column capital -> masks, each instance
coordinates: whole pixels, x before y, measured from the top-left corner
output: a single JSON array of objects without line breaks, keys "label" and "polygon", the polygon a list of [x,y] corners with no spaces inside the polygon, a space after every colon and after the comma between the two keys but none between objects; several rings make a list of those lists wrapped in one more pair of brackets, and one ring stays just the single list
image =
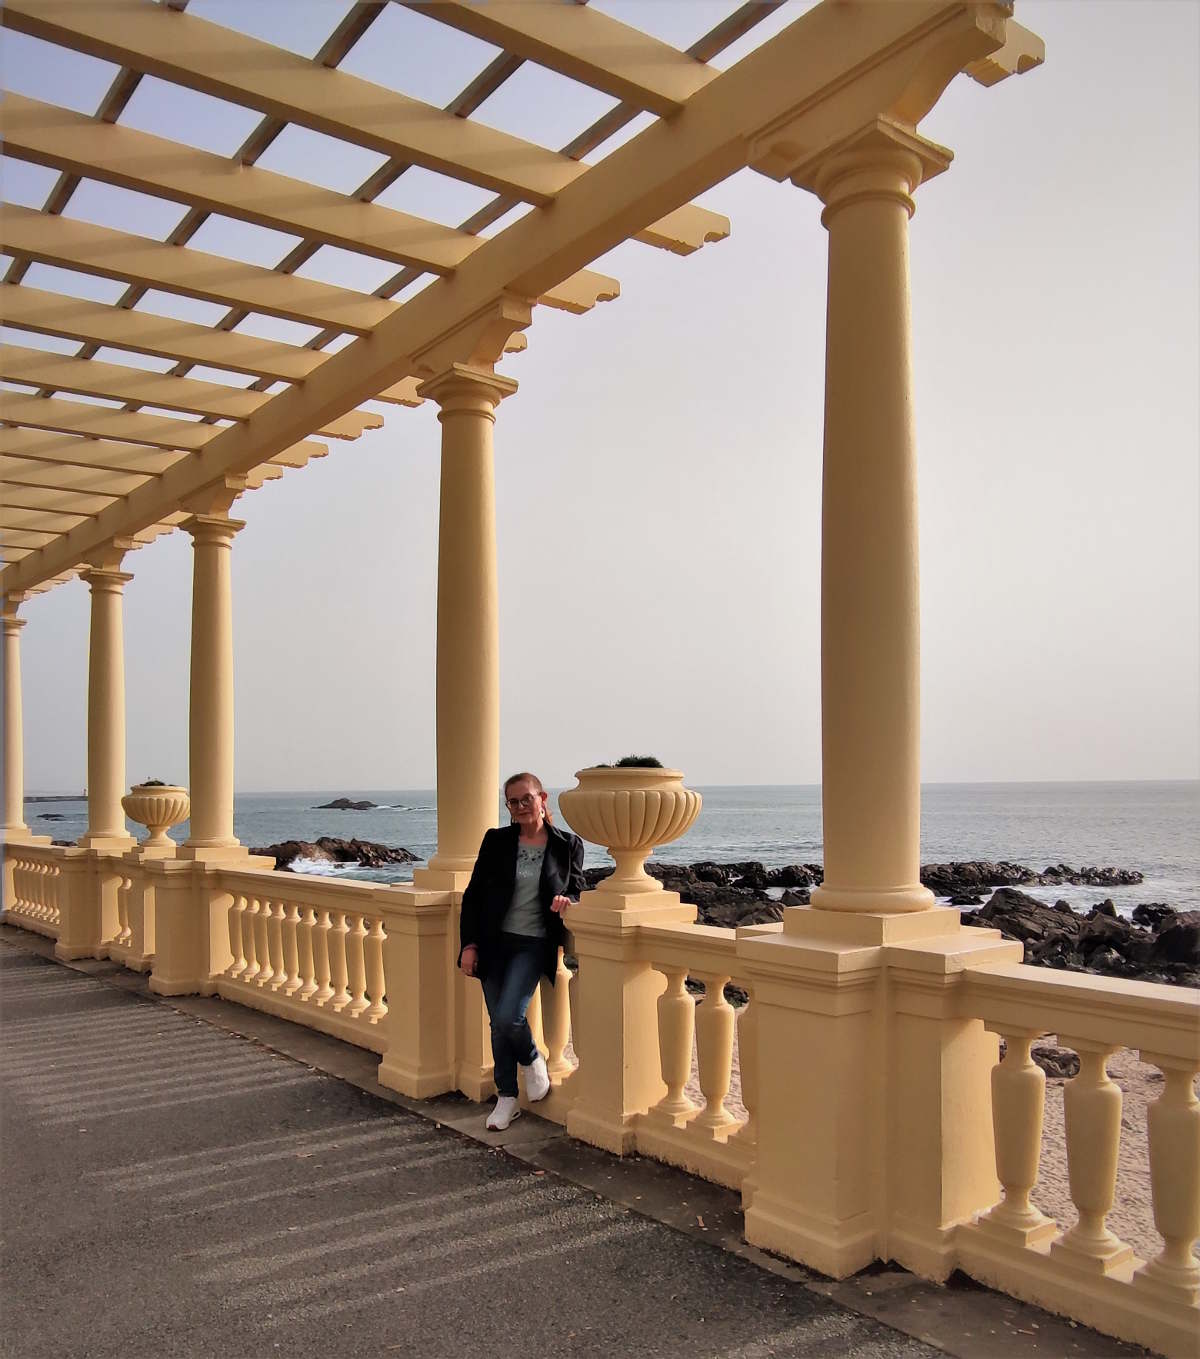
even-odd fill
[{"label": "column capital", "polygon": [[0,622],[5,636],[16,636],[20,629],[24,627],[28,620],[19,618],[12,612],[5,611],[0,616]]},{"label": "column capital", "polygon": [[196,514],[179,524],[193,539],[194,546],[209,545],[229,546],[233,538],[245,525],[246,521],[237,520],[223,514]]},{"label": "column capital", "polygon": [[439,421],[452,414],[473,413],[493,420],[495,408],[501,400],[517,391],[519,385],[515,380],[496,373],[490,369],[455,362],[450,364],[444,371],[424,382],[417,388],[419,396],[434,400],[440,407]]},{"label": "column capital", "polygon": [[118,572],[126,553],[141,546],[136,540],[130,537],[118,537],[112,539],[88,555],[84,568],[80,573],[81,578],[88,579],[89,571],[108,572]]},{"label": "column capital", "polygon": [[891,119],[879,117],[796,165],[790,176],[792,182],[815,193],[826,204],[821,220],[828,227],[835,213],[852,204],[872,200],[892,200],[902,205],[911,219],[916,206],[912,196],[918,186],[948,168],[954,153]]},{"label": "column capital", "polygon": [[123,593],[123,586],[134,578],[133,574],[113,569],[92,568],[80,571],[80,578],[86,582],[94,593]]}]

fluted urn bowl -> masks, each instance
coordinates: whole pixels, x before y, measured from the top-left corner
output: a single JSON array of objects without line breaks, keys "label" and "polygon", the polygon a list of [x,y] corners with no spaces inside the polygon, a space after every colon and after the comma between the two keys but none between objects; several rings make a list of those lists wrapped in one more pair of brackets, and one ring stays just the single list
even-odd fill
[{"label": "fluted urn bowl", "polygon": [[142,843],[150,847],[168,846],[173,843],[166,833],[169,828],[186,820],[190,814],[190,798],[186,788],[173,785],[146,785],[138,784],[122,800],[122,806],[131,820],[146,827],[150,833]]},{"label": "fluted urn bowl", "polygon": [[625,894],[659,891],[662,886],[645,871],[645,860],[655,847],[675,841],[692,826],[703,803],[699,793],[683,787],[682,771],[661,768],[628,766],[612,768],[590,768],[577,771],[578,786],[559,795],[559,806],[570,827],[584,839],[606,847],[617,865],[614,873],[599,883],[597,890]]}]

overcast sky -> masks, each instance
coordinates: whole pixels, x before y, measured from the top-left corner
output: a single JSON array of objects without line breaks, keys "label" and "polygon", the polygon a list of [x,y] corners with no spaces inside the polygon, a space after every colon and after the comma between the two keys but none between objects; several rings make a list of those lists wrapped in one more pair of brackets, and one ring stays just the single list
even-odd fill
[{"label": "overcast sky", "polygon": [[[987,90],[960,76],[921,128],[957,155],[949,172],[919,191],[911,241],[922,554],[924,778],[929,781],[1192,778],[1198,774],[1198,165],[1200,8],[1189,0],[1025,2],[1016,17],[1047,40],[1045,67]],[[532,768],[557,785],[585,764],[650,750],[698,784],[819,782],[819,535],[826,241],[815,197],[744,171],[700,200],[733,219],[732,238],[685,259],[629,243],[596,263],[622,280],[622,298],[580,318],[538,308],[526,352],[504,363],[521,390],[500,408],[496,430],[503,768]],[[386,410],[386,427],[243,499],[234,512],[249,522],[234,546],[238,789],[375,790],[432,786],[438,440],[434,408]],[[186,781],[191,540],[178,533],[126,557],[128,777]],[[85,782],[88,589],[77,580],[27,603],[23,646],[27,791],[75,790]],[[442,104],[489,60],[492,50],[392,5],[346,67]],[[562,145],[610,103],[529,68],[477,116],[548,145]],[[5,33],[5,84],[93,112],[113,70]],[[596,6],[685,47],[733,4],[592,1]],[[350,190],[379,158],[329,157],[313,137],[288,134],[261,164]],[[72,215],[163,236],[182,210],[94,187],[72,202]],[[475,195],[414,173],[385,202],[456,223],[477,205]],[[256,119],[197,96],[180,136],[228,153]],[[291,242],[275,233],[220,223],[194,244],[273,264]],[[192,12],[279,38],[283,0],[193,1]],[[337,0],[287,1],[286,42],[310,54],[346,8]],[[330,251],[311,275],[370,288],[391,272]],[[6,196],[40,207],[53,174],[16,165],[6,175]],[[162,132],[162,86],[146,81],[124,121]],[[59,271],[32,269],[28,283],[108,299],[115,290]],[[154,309],[203,320],[217,311],[156,296]]]}]

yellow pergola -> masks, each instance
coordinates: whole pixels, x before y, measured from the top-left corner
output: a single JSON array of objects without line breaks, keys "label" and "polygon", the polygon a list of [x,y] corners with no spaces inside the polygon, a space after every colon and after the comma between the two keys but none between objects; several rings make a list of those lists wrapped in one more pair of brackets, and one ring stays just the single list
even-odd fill
[{"label": "yellow pergola", "polygon": [[[824,882],[777,927],[701,927],[675,894],[619,873],[566,912],[579,973],[544,993],[554,1092],[541,1107],[573,1135],[618,1153],[641,1150],[743,1190],[746,1239],[838,1277],[885,1258],[941,1280],[955,1267],[1167,1353],[1194,1355],[1200,1272],[1191,1252],[1200,1227],[1195,1000],[1158,987],[1025,969],[1016,946],[938,906],[919,880],[919,607],[908,239],[917,188],[953,159],[917,129],[951,80],[964,72],[987,86],[1042,62],[1042,44],[997,0],[820,0],[722,72],[712,63],[779,6],[745,3],[684,52],[574,0],[413,0],[414,24],[441,25],[492,45],[498,55],[443,109],[338,69],[391,3],[353,3],[312,59],[187,13],[187,0],[3,0],[5,27],[116,65],[119,73],[93,115],[10,93],[2,109],[7,155],[59,172],[42,210],[0,205],[0,249],[13,260],[0,291],[0,317],[9,329],[78,344],[73,354],[18,343],[0,345],[0,615],[3,637],[2,901],[6,921],[53,936],[59,959],[109,957],[143,971],[156,994],[219,994],[380,1052],[379,1082],[418,1099],[454,1089],[481,1100],[492,1086],[483,1000],[454,970],[453,919],[482,835],[497,814],[499,702],[492,433],[500,405],[518,386],[495,365],[522,347],[537,304],[582,314],[620,289],[591,265],[626,240],[684,255],[729,235],[729,222],[691,200],[746,166],[817,195],[829,241],[822,506],[822,770]],[[441,444],[437,635],[437,849],[410,885],[304,884],[251,856],[234,835],[232,556],[238,496],[383,422],[365,403],[410,406],[438,406]],[[193,538],[189,759],[189,839],[135,845],[126,832],[123,595],[129,551],[179,526]],[[88,830],[77,846],[50,846],[24,823],[18,607],[30,596],[78,573],[89,585]],[[1144,1266],[1104,1227],[1117,1172],[1121,1103],[1103,1060],[1124,1043],[1164,1070],[1164,1093],[1150,1114],[1150,1157],[1162,1254]],[[1063,1234],[1030,1203],[1041,1142],[1040,1073],[1030,1059],[1031,1038],[1052,1028],[1082,1055],[1066,1136],[1077,1225]],[[613,100],[605,115],[557,151],[495,129],[476,115],[525,62]],[[143,77],[221,99],[261,118],[231,158],[121,124]],[[384,158],[353,194],[264,169],[263,153],[291,126]],[[65,215],[85,180],[180,204],[185,215],[163,240]],[[492,197],[457,226],[420,218],[379,201],[411,166]],[[196,239],[209,219],[262,226],[298,241],[273,268],[200,251]],[[360,256],[388,279],[372,293],[300,274],[326,248]],[[25,283],[38,263],[123,284],[113,306]],[[732,976],[750,988],[737,1039],[747,1122],[724,1112],[735,1028],[722,989]],[[154,314],[154,291],[226,308],[214,326]],[[707,997],[694,1024],[704,1111],[683,1096],[693,1050],[688,975],[703,978]],[[644,856],[642,803],[594,833]],[[315,331],[307,345],[260,337],[266,316]],[[111,350],[171,365],[166,372],[99,357]],[[604,153],[635,119],[642,130]]]}]

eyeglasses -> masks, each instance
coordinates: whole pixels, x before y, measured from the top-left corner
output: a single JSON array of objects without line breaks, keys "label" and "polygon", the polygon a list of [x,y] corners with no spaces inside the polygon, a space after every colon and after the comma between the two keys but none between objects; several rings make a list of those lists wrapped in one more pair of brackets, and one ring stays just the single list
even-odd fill
[{"label": "eyeglasses", "polygon": [[531,807],[535,805],[539,796],[538,794],[527,794],[519,798],[506,798],[506,804],[509,809],[516,810]]}]

